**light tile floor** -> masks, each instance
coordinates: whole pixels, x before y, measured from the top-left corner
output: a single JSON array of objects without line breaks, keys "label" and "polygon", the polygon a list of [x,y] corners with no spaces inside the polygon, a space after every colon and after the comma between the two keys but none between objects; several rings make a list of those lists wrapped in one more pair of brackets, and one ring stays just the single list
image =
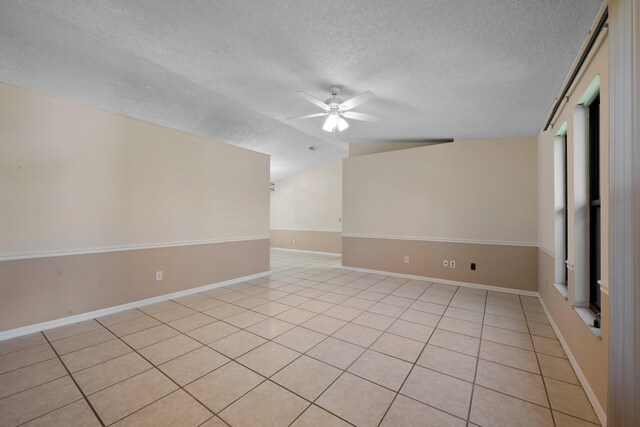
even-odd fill
[{"label": "light tile floor", "polygon": [[0,342],[0,426],[98,426],[102,425],[137,426],[378,426],[591,426],[598,420],[537,299],[511,294],[341,270],[340,258],[273,250],[271,276]]}]

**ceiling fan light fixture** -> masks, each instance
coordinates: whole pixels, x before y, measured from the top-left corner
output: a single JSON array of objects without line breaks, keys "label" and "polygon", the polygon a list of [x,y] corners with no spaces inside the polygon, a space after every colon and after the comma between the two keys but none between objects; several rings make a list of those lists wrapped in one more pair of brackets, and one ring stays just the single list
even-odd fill
[{"label": "ceiling fan light fixture", "polygon": [[348,128],[349,126],[348,122],[343,118],[341,117],[340,116],[337,123],[338,129],[341,132]]},{"label": "ceiling fan light fixture", "polygon": [[337,113],[330,113],[327,118],[323,126],[323,130],[327,132],[332,132],[338,125],[338,118],[339,118]]}]

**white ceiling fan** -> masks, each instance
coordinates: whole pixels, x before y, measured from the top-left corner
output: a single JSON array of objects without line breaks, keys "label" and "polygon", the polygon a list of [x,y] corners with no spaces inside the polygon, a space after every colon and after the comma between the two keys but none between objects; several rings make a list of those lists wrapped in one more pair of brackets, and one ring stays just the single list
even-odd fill
[{"label": "white ceiling fan", "polygon": [[368,121],[374,122],[380,119],[373,115],[351,111],[354,108],[373,99],[375,96],[370,90],[357,95],[346,101],[336,97],[341,93],[341,88],[336,86],[328,88],[332,96],[324,102],[305,92],[300,91],[298,94],[310,102],[322,108],[324,112],[289,118],[286,120],[303,119],[327,116],[322,129],[325,131],[334,133],[343,131],[349,127],[349,123],[345,119]]}]

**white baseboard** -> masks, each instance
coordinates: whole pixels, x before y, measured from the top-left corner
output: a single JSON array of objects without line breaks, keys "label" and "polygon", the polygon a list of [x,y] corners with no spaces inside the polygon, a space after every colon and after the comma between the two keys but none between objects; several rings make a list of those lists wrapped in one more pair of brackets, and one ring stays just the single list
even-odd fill
[{"label": "white baseboard", "polygon": [[376,274],[419,280],[466,287],[515,294],[535,297],[539,297],[538,292],[495,286],[467,282],[457,281],[421,276],[384,271],[345,266],[341,268],[348,270]]},{"label": "white baseboard", "polygon": [[547,308],[542,298],[540,296],[539,299],[547,317],[561,344],[585,392],[602,426],[607,426],[607,417],[605,412],[575,358],[561,332]]},{"label": "white baseboard", "polygon": [[269,248],[271,249],[284,251],[293,252],[305,253],[314,254],[326,255],[340,257],[343,255],[340,253],[324,252],[296,249],[284,248],[274,247]]},{"label": "white baseboard", "polygon": [[176,298],[221,287],[245,281],[270,275],[271,271],[267,271],[211,284],[172,293],[132,302],[116,306],[84,313],[31,325],[0,332],[0,341],[62,326],[111,314]]}]

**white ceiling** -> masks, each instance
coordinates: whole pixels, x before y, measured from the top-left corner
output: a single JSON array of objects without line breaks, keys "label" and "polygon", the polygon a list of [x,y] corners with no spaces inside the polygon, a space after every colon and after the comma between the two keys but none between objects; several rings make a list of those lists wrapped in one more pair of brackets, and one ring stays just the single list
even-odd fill
[{"label": "white ceiling", "polygon": [[[358,140],[458,137],[536,136],[600,4],[600,0],[380,0],[376,1],[280,0],[169,0],[77,1],[48,0],[28,1],[0,0],[0,81],[270,154],[272,158],[272,181],[346,155],[321,128],[323,118],[286,122],[288,117],[321,111],[295,94],[301,89],[323,99],[329,96],[326,87],[336,84],[344,87],[343,100],[367,89],[379,97],[355,110],[381,116],[379,123],[351,122],[351,127],[341,135],[340,144]],[[313,144],[320,150],[307,150]]]}]

